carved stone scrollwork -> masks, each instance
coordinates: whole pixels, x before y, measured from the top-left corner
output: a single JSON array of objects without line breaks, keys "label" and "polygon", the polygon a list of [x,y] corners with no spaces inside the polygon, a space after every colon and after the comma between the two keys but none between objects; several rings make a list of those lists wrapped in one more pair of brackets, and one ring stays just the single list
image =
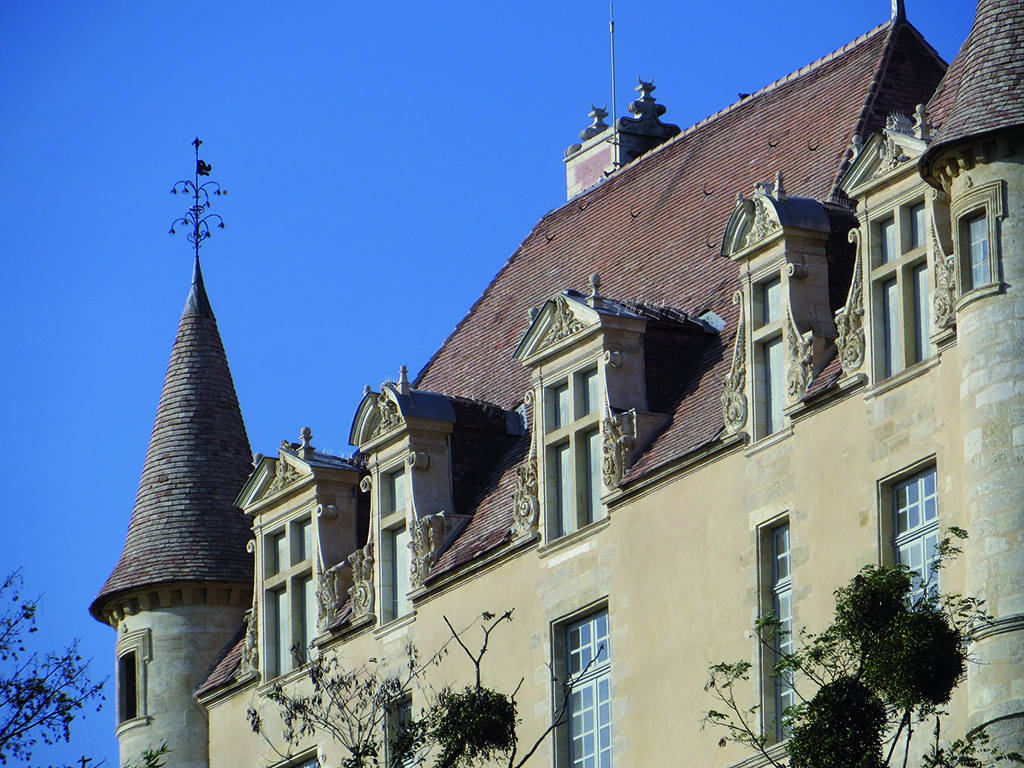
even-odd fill
[{"label": "carved stone scrollwork", "polygon": [[559,295],[554,298],[554,309],[551,326],[544,340],[540,346],[547,347],[584,329],[586,325],[576,317],[564,296]]},{"label": "carved stone scrollwork", "polygon": [[630,453],[635,435],[635,426],[631,413],[614,414],[609,407],[607,415],[602,426],[602,476],[605,486],[610,489],[616,488],[620,483],[625,472],[629,465]]},{"label": "carved stone scrollwork", "polygon": [[298,470],[287,462],[282,455],[278,460],[275,474],[275,478],[269,490],[271,494],[286,487],[300,478],[300,474]]},{"label": "carved stone scrollwork", "polygon": [[770,213],[767,193],[762,188],[757,188],[753,200],[755,207],[754,221],[746,237],[745,246],[753,245],[781,228],[778,222],[774,220]]},{"label": "carved stone scrollwork", "polygon": [[255,594],[252,607],[245,615],[246,631],[239,671],[239,675],[244,675],[258,671],[259,667],[258,634],[258,603]]},{"label": "carved stone scrollwork", "polygon": [[348,593],[351,600],[353,618],[357,619],[372,614],[374,610],[374,568],[373,543],[369,542],[366,546],[350,555],[345,563],[351,568],[353,586],[349,588]]},{"label": "carved stone scrollwork", "polygon": [[518,536],[529,535],[535,531],[538,524],[539,510],[537,464],[536,456],[532,453],[516,468],[515,479],[515,488],[513,492],[513,531]]},{"label": "carved stone scrollwork", "polygon": [[731,367],[724,380],[724,389],[721,399],[725,426],[729,432],[734,433],[742,429],[746,422],[748,412],[745,391],[745,314],[742,291],[736,291],[732,297],[733,304],[739,306],[738,321]]},{"label": "carved stone scrollwork", "polygon": [[[512,494],[513,514],[513,533],[517,536],[531,535],[537,529],[539,518],[538,473],[535,438],[535,431],[528,422],[526,429],[532,435],[529,453],[515,471],[515,487]],[[523,397],[527,415],[534,402],[532,389]]]},{"label": "carved stone scrollwork", "polygon": [[942,248],[933,222],[932,230],[935,264],[934,274],[935,280],[935,292],[933,296],[934,320],[936,327],[940,329],[947,329],[955,325],[956,319],[955,308],[956,296],[956,288],[955,269],[951,259],[947,258]]},{"label": "carved stone scrollwork", "polygon": [[413,527],[412,538],[408,545],[412,555],[410,567],[410,583],[413,588],[421,586],[428,576],[435,556],[442,545],[445,533],[445,519],[442,513],[431,515],[427,515],[417,520]]},{"label": "carved stone scrollwork", "polygon": [[863,323],[864,310],[863,301],[863,284],[860,242],[860,234],[858,229],[851,229],[848,236],[849,242],[855,244],[855,261],[853,277],[845,306],[834,314],[838,333],[837,346],[841,365],[844,373],[851,374],[860,369],[864,362],[866,345]]},{"label": "carved stone scrollwork", "polygon": [[403,423],[402,417],[398,410],[397,404],[393,401],[382,391],[377,398],[377,409],[380,415],[380,421],[374,430],[373,435],[378,436],[387,432],[399,426]]},{"label": "carved stone scrollwork", "polygon": [[336,579],[337,575],[336,570],[337,566],[325,572],[319,555],[315,562],[316,574],[317,628],[321,633],[326,631],[334,617],[338,600]]},{"label": "carved stone scrollwork", "polygon": [[790,364],[787,370],[787,396],[788,402],[793,403],[799,402],[806,393],[812,379],[813,343],[812,331],[802,334],[796,324],[791,311],[787,309],[788,322],[786,328],[786,340]]}]

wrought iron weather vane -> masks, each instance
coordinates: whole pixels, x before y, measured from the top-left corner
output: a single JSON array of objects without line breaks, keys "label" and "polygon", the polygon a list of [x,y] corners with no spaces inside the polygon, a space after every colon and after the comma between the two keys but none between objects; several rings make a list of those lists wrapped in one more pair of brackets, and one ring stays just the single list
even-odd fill
[{"label": "wrought iron weather vane", "polygon": [[223,229],[225,225],[220,215],[208,212],[211,206],[210,194],[219,196],[228,193],[216,182],[211,180],[200,183],[200,176],[208,177],[213,167],[199,158],[199,151],[202,141],[197,137],[192,143],[196,153],[196,163],[194,180],[183,180],[176,182],[171,190],[172,194],[190,194],[194,201],[186,215],[175,220],[172,224],[170,234],[176,234],[176,226],[182,225],[189,228],[188,240],[193,244],[197,263],[199,259],[199,252],[202,242],[211,236],[210,228],[212,224]]}]

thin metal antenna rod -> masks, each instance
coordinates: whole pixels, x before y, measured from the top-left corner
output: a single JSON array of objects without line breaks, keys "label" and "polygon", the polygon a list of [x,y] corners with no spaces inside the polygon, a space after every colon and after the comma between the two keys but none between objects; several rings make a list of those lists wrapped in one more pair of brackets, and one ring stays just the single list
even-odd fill
[{"label": "thin metal antenna rod", "polygon": [[[614,1],[610,0],[610,43],[611,65],[611,97],[612,113],[611,111],[613,132],[611,141],[614,148],[617,144],[617,116],[615,70],[615,50],[614,35],[615,31],[614,12]],[[616,169],[618,168],[618,161],[617,154],[613,148],[613,163]]]},{"label": "thin metal antenna rod", "polygon": [[610,41],[611,63],[611,83],[612,105],[612,111],[613,127],[617,117],[616,104],[615,62],[615,50],[614,35],[615,31],[614,12],[614,3],[610,1]]}]

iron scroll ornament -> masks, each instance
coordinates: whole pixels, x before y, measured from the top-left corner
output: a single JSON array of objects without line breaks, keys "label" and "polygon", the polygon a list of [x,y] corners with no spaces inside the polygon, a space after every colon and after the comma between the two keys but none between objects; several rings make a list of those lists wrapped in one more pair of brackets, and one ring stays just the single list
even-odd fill
[{"label": "iron scroll ornament", "polygon": [[208,213],[211,203],[210,194],[218,196],[227,194],[226,190],[222,189],[218,182],[211,180],[200,183],[200,176],[208,177],[213,167],[199,158],[199,148],[203,143],[198,137],[191,143],[195,147],[196,163],[194,180],[181,180],[175,183],[171,190],[172,194],[190,194],[193,199],[193,204],[185,216],[177,219],[172,223],[169,234],[176,234],[175,227],[182,225],[189,228],[188,241],[193,244],[197,260],[202,242],[211,236],[210,228],[213,223],[219,228],[223,229],[225,225],[220,215],[215,213]]}]

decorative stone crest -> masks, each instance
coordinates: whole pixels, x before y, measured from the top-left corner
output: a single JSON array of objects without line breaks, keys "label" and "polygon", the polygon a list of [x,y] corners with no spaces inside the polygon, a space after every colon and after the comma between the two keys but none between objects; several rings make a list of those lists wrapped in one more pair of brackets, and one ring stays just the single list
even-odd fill
[{"label": "decorative stone crest", "polygon": [[239,671],[240,675],[257,672],[259,668],[258,633],[258,602],[254,593],[253,605],[251,609],[245,613],[246,632]]},{"label": "decorative stone crest", "polygon": [[725,426],[729,432],[734,433],[742,429],[746,422],[748,411],[745,390],[745,348],[745,314],[742,291],[736,291],[733,295],[732,302],[739,307],[738,320],[731,367],[724,379],[724,389],[721,398]]},{"label": "decorative stone crest", "polygon": [[608,115],[605,105],[598,107],[591,103],[591,111],[588,116],[592,118],[593,123],[585,129],[579,133],[581,140],[586,141],[599,135],[605,132],[610,127],[603,121]]},{"label": "decorative stone crest", "polygon": [[787,398],[789,403],[797,403],[803,398],[812,380],[813,342],[813,334],[810,330],[806,334],[802,334],[797,326],[790,309],[787,309],[788,322],[786,326],[786,340],[790,364],[787,371]]},{"label": "decorative stone crest", "polygon": [[[512,494],[513,512],[513,531],[516,536],[531,535],[537,528],[539,518],[538,475],[535,437],[535,430],[531,435],[530,452],[515,470],[515,487]],[[534,400],[532,390],[525,393],[524,404],[528,410],[533,404]],[[530,430],[529,423],[526,428]]]},{"label": "decorative stone crest", "polygon": [[347,559],[345,564],[351,569],[353,584],[348,591],[351,600],[353,618],[359,618],[373,614],[374,606],[374,568],[373,543],[369,542],[361,549],[351,554]]},{"label": "decorative stone crest", "polygon": [[554,308],[551,322],[551,326],[540,347],[546,347],[554,344],[584,329],[586,325],[575,316],[566,298],[558,294],[554,299]]},{"label": "decorative stone crest", "polygon": [[952,260],[944,253],[933,222],[931,230],[934,248],[934,258],[935,262],[934,273],[935,291],[933,297],[934,321],[936,327],[940,329],[947,329],[955,325],[956,319],[955,308],[956,296],[956,285],[955,270]]},{"label": "decorative stone crest", "polygon": [[377,409],[380,415],[380,421],[373,432],[373,436],[379,436],[399,426],[403,423],[402,417],[398,410],[397,404],[387,396],[385,392],[381,392],[377,398]]},{"label": "decorative stone crest", "polygon": [[635,429],[632,416],[629,412],[618,414],[614,413],[609,404],[602,428],[602,478],[606,488],[615,489],[621,481],[625,471],[628,467]]},{"label": "decorative stone crest", "polygon": [[838,333],[837,344],[840,362],[844,373],[851,374],[860,369],[864,362],[866,345],[863,323],[864,310],[863,301],[863,285],[860,240],[860,231],[856,228],[849,230],[848,241],[854,244],[856,253],[853,277],[845,306],[834,314]]},{"label": "decorative stone crest", "polygon": [[286,487],[300,478],[301,476],[299,471],[285,460],[283,452],[277,462],[275,474],[275,478],[268,492],[273,493]]},{"label": "decorative stone crest", "polygon": [[755,184],[755,193],[753,197],[753,201],[755,208],[753,224],[746,236],[745,247],[753,245],[781,228],[780,224],[771,216],[768,193],[770,187],[766,184]]}]

